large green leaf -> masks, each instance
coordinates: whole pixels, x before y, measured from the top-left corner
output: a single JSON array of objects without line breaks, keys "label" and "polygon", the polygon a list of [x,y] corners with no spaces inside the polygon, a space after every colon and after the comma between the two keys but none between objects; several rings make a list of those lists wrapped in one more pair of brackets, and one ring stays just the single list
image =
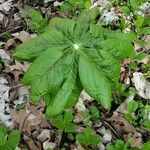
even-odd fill
[{"label": "large green leaf", "polygon": [[[58,90],[58,92],[53,100],[53,101],[48,107],[47,112],[48,116],[54,116],[62,112],[66,107],[71,106],[76,103],[81,91],[81,88],[79,84],[78,83],[76,73],[77,75],[77,64],[73,64],[72,67],[71,71],[70,71],[66,77],[61,89]],[[74,71],[73,69],[74,67]],[[61,99],[61,103],[60,101]]]},{"label": "large green leaf", "polygon": [[80,56],[79,63],[79,74],[81,81],[83,87],[88,94],[99,101],[99,103],[107,109],[109,109],[111,105],[111,91],[110,84],[109,84],[107,79],[102,71],[99,69],[98,68],[86,55],[81,54]]},{"label": "large green leaf", "polygon": [[114,86],[111,86],[117,84],[120,72],[120,66],[118,62],[122,60],[126,57],[132,56],[133,52],[132,41],[134,40],[134,36],[118,32],[111,32],[106,29],[103,29],[100,25],[90,24],[90,20],[86,21],[76,20],[63,19],[55,18],[50,21],[49,28],[46,32],[35,38],[29,41],[22,44],[16,48],[15,58],[21,60],[33,61],[25,75],[23,79],[23,84],[30,86],[30,96],[31,100],[35,103],[39,101],[42,96],[46,97],[47,113],[50,117],[60,113],[67,107],[71,106],[76,103],[80,93],[82,89],[85,89],[87,93],[93,97],[105,108],[109,109],[111,105],[111,91]]},{"label": "large green leaf", "polygon": [[[52,51],[48,49],[39,56],[31,66],[29,69],[30,73],[29,71],[30,74],[26,73],[26,79],[24,79],[25,82],[27,78],[28,79],[30,79],[30,75],[33,77],[32,79],[31,77],[32,82],[31,85],[31,89],[30,98],[35,102],[37,102],[39,100],[40,96],[47,94],[47,92],[54,92],[58,90],[60,88],[63,81],[68,72],[69,71],[72,64],[73,58],[73,54],[69,53],[69,54],[67,53],[68,49],[60,56],[60,54],[57,55],[58,51],[57,52],[53,50],[53,53],[50,52]],[[35,72],[34,76],[31,75],[34,70],[38,66],[37,72]],[[54,58],[50,58],[53,54]],[[29,75],[29,77],[27,76]]]},{"label": "large green leaf", "polygon": [[126,57],[130,56],[133,57],[134,55],[134,50],[132,45],[130,45],[132,44],[123,40],[115,39],[108,39],[106,40],[101,42],[101,47],[105,50],[107,51],[112,55],[119,61]]},{"label": "large green leaf", "polygon": [[89,59],[97,66],[97,68],[104,72],[107,78],[112,81],[112,83],[116,85],[120,74],[120,65],[116,59],[110,55],[110,53],[99,48],[100,49],[86,49],[88,48],[84,49],[84,52]]},{"label": "large green leaf", "polygon": [[19,60],[32,61],[37,57],[45,50],[46,50],[51,47],[58,47],[62,46],[66,44],[65,41],[65,39],[63,39],[63,35],[59,32],[50,30],[51,31],[47,31],[43,34],[35,38],[28,40],[22,44],[17,47],[16,50],[15,54],[13,54],[15,58]]}]

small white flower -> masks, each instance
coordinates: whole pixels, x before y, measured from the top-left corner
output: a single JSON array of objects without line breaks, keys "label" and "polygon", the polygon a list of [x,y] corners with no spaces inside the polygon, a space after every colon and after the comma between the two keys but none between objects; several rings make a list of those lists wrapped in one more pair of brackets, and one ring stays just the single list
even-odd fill
[{"label": "small white flower", "polygon": [[107,25],[112,23],[113,22],[117,22],[119,20],[119,16],[113,11],[112,10],[110,11],[105,10],[104,12],[103,10],[102,17],[101,15],[100,20],[106,24]]},{"label": "small white flower", "polygon": [[54,0],[44,0],[44,3],[47,3],[52,1]]},{"label": "small white flower", "polygon": [[63,2],[61,2],[55,1],[54,3],[54,7],[56,7],[61,6]]},{"label": "small white flower", "polygon": [[148,2],[144,3],[143,5],[139,7],[141,11],[144,15],[149,14],[150,14],[150,3]]}]

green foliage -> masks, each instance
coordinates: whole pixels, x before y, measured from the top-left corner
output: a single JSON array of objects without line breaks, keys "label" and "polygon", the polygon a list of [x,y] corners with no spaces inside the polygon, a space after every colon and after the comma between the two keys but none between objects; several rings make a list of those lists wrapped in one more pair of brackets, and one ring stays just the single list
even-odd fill
[{"label": "green foliage", "polygon": [[53,121],[54,121],[54,125],[59,129],[65,132],[69,132],[67,133],[71,132],[74,132],[76,128],[76,125],[72,123],[73,118],[73,114],[72,116],[71,112],[65,112],[64,114],[60,114],[55,117]]},{"label": "green foliage", "polygon": [[150,19],[147,18],[149,17],[138,16],[140,15],[136,16],[135,23],[136,31],[138,35],[146,35],[150,34]]},{"label": "green foliage", "polygon": [[83,121],[84,126],[88,126],[91,127],[92,125],[92,121],[90,120],[91,118],[90,114],[88,110],[87,110],[82,113]]},{"label": "green foliage", "polygon": [[81,14],[84,10],[88,10],[92,5],[91,6],[91,1],[89,0],[65,0],[61,6],[60,10],[62,13],[66,13],[71,17],[76,17]]},{"label": "green foliage", "polygon": [[134,122],[135,119],[136,121],[136,117],[135,112],[138,108],[138,102],[137,102],[133,100],[129,102],[127,106],[127,112],[125,113],[125,117],[130,123]]},{"label": "green foliage", "polygon": [[45,29],[48,24],[48,20],[42,17],[42,16],[38,11],[34,10],[33,10],[31,14],[31,21],[29,21],[29,28],[33,31],[35,31],[39,33],[43,33]]},{"label": "green foliage", "polygon": [[88,111],[88,109],[82,113],[83,121],[84,126],[90,126],[90,127],[95,123],[97,123],[101,121],[100,118],[100,114],[98,108],[95,106],[91,106],[90,106]]},{"label": "green foliage", "polygon": [[131,123],[136,126],[140,126],[144,128],[149,131],[150,131],[150,124],[149,117],[150,105],[146,104],[147,105],[144,105],[140,102],[138,102],[134,100],[130,101],[127,105],[127,109],[125,114],[124,115],[127,120]]},{"label": "green foliage", "polygon": [[107,149],[108,150],[129,150],[128,147],[129,147],[129,143],[127,142],[126,144],[125,142],[121,140],[118,140],[114,143],[116,144],[109,145]]},{"label": "green foliage", "polygon": [[129,0],[130,5],[134,10],[138,9],[138,7],[145,1],[143,0]]},{"label": "green foliage", "polygon": [[48,20],[45,18],[43,18],[43,17],[39,11],[35,10],[30,7],[27,7],[26,9],[20,12],[20,16],[24,19],[27,25],[28,29],[34,32],[37,32],[39,34],[43,33],[46,29],[48,24]]},{"label": "green foliage", "polygon": [[78,22],[79,21],[84,24],[85,23],[95,23],[96,21],[96,19],[99,15],[99,8],[97,7],[95,7],[91,9],[80,14],[78,18]]},{"label": "green foliage", "polygon": [[[141,6],[146,2],[148,1],[146,0],[130,0],[126,2],[121,3],[124,5],[122,6],[121,7],[122,11],[124,14],[125,15],[129,17],[130,16],[132,21],[131,22],[133,23],[132,27],[132,31],[134,28],[137,35],[137,39],[142,36],[145,35],[146,35],[150,34],[150,18],[147,16],[143,14],[141,13],[144,13],[140,10],[140,6]],[[126,26],[124,18],[123,19],[122,17],[121,22],[120,28],[127,28],[124,26]]]},{"label": "green foliage", "polygon": [[118,104],[122,102],[122,96],[128,97],[126,96],[129,95],[125,92],[126,88],[126,85],[125,85],[121,83],[119,83],[117,87],[116,85],[116,87],[112,94],[114,95],[112,95],[113,101],[117,104]]},{"label": "green foliage", "polygon": [[81,144],[86,145],[86,146],[93,145],[93,146],[99,144],[100,140],[100,137],[94,133],[92,129],[90,128],[86,128],[83,133],[81,133],[76,136],[76,140]]},{"label": "green foliage", "polygon": [[123,140],[118,140],[113,144],[109,145],[107,148],[107,150],[149,150],[150,146],[150,141],[146,142],[143,146],[142,148],[134,148],[130,146],[132,142],[132,139],[128,140],[127,142],[121,141]]},{"label": "green foliage", "polygon": [[18,46],[14,55],[15,59],[22,60],[33,62],[26,73],[23,79],[23,83],[26,85],[31,86],[30,93],[30,98],[36,104],[43,95],[47,102],[47,112],[46,112],[48,116],[54,116],[60,113],[67,108],[74,105],[76,102],[83,88],[88,94],[94,98],[106,109],[110,109],[111,105],[111,94],[112,88],[118,84],[118,80],[120,73],[120,63],[125,57],[129,57],[134,55],[134,51],[131,43],[136,37],[131,33],[122,33],[119,31],[113,31],[107,30],[98,25],[92,24],[89,21],[94,19],[90,16],[90,20],[86,21],[87,17],[82,19],[76,20],[64,19],[56,18],[51,20],[49,24],[49,29],[45,32],[37,37],[26,42]]},{"label": "green foliage", "polygon": [[89,110],[90,110],[91,115],[91,119],[92,121],[97,122],[100,120],[100,114],[98,108],[95,106],[90,106]]},{"label": "green foliage", "polygon": [[20,139],[20,133],[16,130],[12,130],[14,131],[10,132],[9,136],[6,129],[6,128],[2,126],[0,126],[0,149],[3,150],[15,150],[19,143]]}]

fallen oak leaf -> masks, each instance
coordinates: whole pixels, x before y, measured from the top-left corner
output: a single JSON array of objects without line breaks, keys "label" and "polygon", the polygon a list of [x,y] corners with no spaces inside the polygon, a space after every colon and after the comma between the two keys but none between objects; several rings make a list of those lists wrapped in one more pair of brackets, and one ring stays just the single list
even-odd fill
[{"label": "fallen oak leaf", "polygon": [[15,64],[11,66],[9,66],[9,65],[5,67],[7,68],[3,71],[6,73],[9,73],[15,70],[17,70],[23,73],[24,72],[27,70],[28,66],[26,63],[23,64],[17,61],[15,61]]},{"label": "fallen oak leaf", "polygon": [[29,140],[25,140],[28,145],[30,149],[31,150],[42,150],[41,143],[37,141],[35,141],[31,138],[27,139]]},{"label": "fallen oak leaf", "polygon": [[20,79],[20,75],[21,75],[27,70],[28,66],[28,64],[26,63],[23,64],[17,61],[15,61],[15,64],[10,66],[11,65],[6,65],[6,67],[4,71],[5,73],[9,73],[13,74],[15,82],[16,83],[18,83]]},{"label": "fallen oak leaf", "polygon": [[107,119],[107,120],[109,123],[116,131],[119,135],[122,135],[122,138],[127,141],[130,138],[132,138],[132,141],[131,146],[135,147],[139,147],[138,148],[143,146],[143,144],[142,135],[138,132],[137,132],[135,127],[128,122],[122,115],[123,114],[119,114],[118,112],[118,115],[114,114],[111,118]]},{"label": "fallen oak leaf", "polygon": [[16,42],[15,41],[13,38],[9,39],[5,44],[4,49],[6,50],[10,50],[15,47]]},{"label": "fallen oak leaf", "polygon": [[20,34],[16,36],[15,39],[20,40],[22,42],[23,42],[29,39],[30,38],[30,34],[28,32],[22,31],[19,33]]},{"label": "fallen oak leaf", "polygon": [[32,105],[30,105],[30,106],[22,110],[16,111],[18,110],[11,110],[11,114],[13,119],[19,124],[19,130],[22,132],[29,132],[27,133],[31,134],[31,131],[35,129],[35,130],[39,130],[42,127],[47,128],[51,128],[50,124],[48,122],[45,118],[44,114],[42,114],[43,108],[41,109],[37,109],[37,107]]}]

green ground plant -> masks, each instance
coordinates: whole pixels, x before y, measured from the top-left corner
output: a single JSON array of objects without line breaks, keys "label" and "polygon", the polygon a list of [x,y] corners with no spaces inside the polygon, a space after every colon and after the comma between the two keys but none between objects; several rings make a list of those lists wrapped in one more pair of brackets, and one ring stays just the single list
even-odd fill
[{"label": "green ground plant", "polygon": [[71,132],[75,132],[76,126],[76,125],[72,123],[73,119],[73,116],[71,112],[65,112],[64,114],[60,114],[55,117],[53,121],[55,126],[56,127],[62,131],[69,133]]},{"label": "green ground plant", "polygon": [[132,124],[137,127],[140,126],[141,128],[145,128],[146,130],[150,131],[150,123],[149,119],[150,105],[146,104],[144,105],[142,102],[133,100],[128,103],[126,112],[124,114],[125,118]]},{"label": "green ground plant", "polygon": [[135,148],[131,147],[131,145],[132,139],[130,139],[126,142],[125,142],[121,140],[119,140],[115,141],[115,143],[108,146],[107,150],[149,150],[150,146],[150,141],[146,142],[142,148]]},{"label": "green ground plant", "polygon": [[89,9],[92,5],[91,0],[65,0],[61,6],[60,8],[60,12],[64,14],[64,13],[69,15],[71,17],[76,17],[82,13],[84,11]]},{"label": "green ground plant", "polygon": [[20,139],[20,135],[19,131],[15,130],[14,130],[8,134],[7,129],[3,126],[1,124],[0,129],[0,150],[15,150],[19,143]]},{"label": "green ground plant", "polygon": [[97,146],[95,145],[99,144],[100,140],[100,137],[96,134],[94,133],[92,129],[88,127],[88,128],[85,129],[83,133],[81,133],[76,136],[76,140],[81,144],[86,146],[90,146],[88,145],[93,146]]},{"label": "green ground plant", "polygon": [[134,57],[134,52],[132,44],[135,38],[134,34],[130,33],[123,33],[119,31],[113,31],[105,29],[98,25],[91,23],[97,16],[96,14],[93,19],[93,12],[98,9],[94,7],[90,16],[81,16],[78,20],[68,19],[64,19],[56,18],[52,19],[49,23],[49,29],[45,32],[37,37],[18,46],[14,55],[15,59],[22,60],[32,62],[32,63],[28,70],[25,74],[23,79],[23,83],[28,86],[31,86],[30,91],[30,97],[33,103],[37,103],[43,95],[44,96],[47,104],[47,112],[46,112],[48,116],[54,116],[60,113],[67,108],[75,105],[83,88],[91,96],[97,100],[103,107],[109,110],[111,106],[111,93],[113,89],[118,83],[120,72],[120,64],[123,59],[127,57]]}]

